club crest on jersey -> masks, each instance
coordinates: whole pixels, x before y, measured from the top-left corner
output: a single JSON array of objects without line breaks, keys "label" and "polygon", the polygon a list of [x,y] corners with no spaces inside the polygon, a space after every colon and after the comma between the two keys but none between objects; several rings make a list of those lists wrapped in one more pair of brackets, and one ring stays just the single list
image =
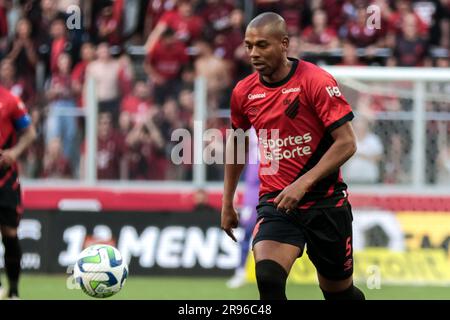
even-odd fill
[{"label": "club crest on jersey", "polygon": [[330,97],[336,96],[337,97],[341,96],[341,93],[338,87],[336,86],[330,87],[332,86],[326,86],[325,88],[327,92]]},{"label": "club crest on jersey", "polygon": [[289,99],[286,99],[282,102],[285,104],[289,104],[285,111],[285,116],[286,114],[289,118],[294,119],[296,116],[297,115],[300,104],[298,96],[297,96],[291,104]]}]

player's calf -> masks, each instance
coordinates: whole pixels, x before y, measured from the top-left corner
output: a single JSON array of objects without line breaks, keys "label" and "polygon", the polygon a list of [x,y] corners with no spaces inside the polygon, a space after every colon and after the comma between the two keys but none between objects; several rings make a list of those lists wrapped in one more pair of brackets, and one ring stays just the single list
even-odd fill
[{"label": "player's calf", "polygon": [[18,296],[18,283],[20,271],[21,266],[20,265],[22,253],[18,237],[11,237],[4,235],[2,239],[5,250],[4,256],[6,273],[9,281],[9,297]]},{"label": "player's calf", "polygon": [[281,265],[274,261],[266,259],[256,262],[256,278],[261,300],[287,300],[285,292],[286,286],[286,281],[288,275],[286,271]]}]

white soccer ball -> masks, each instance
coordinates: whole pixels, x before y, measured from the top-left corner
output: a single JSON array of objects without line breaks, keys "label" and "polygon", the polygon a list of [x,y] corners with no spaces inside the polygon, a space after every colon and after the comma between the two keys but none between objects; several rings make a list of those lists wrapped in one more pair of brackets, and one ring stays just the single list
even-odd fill
[{"label": "white soccer ball", "polygon": [[90,246],[82,251],[79,255],[76,262],[73,275],[75,280],[80,286],[83,291],[88,295],[97,298],[106,298],[111,296],[120,291],[125,283],[128,276],[128,267],[123,260],[119,250],[109,245],[103,244],[99,244]]}]

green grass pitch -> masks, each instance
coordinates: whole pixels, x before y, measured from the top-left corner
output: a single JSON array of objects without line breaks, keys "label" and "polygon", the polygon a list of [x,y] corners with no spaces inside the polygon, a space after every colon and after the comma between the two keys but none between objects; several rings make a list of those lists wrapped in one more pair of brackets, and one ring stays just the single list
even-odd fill
[{"label": "green grass pitch", "polygon": [[[163,300],[239,300],[243,299],[254,300],[258,299],[258,294],[256,284],[249,284],[237,289],[228,289],[225,284],[227,278],[199,278],[177,277],[147,277],[131,276],[120,293],[108,299]],[[69,290],[66,285],[67,275],[59,275],[25,274],[21,277],[20,288],[21,299],[39,299],[43,300],[66,299],[93,299],[84,294],[81,290]],[[383,299],[387,300],[400,299],[413,300],[432,299],[450,299],[450,292],[449,287],[409,286],[393,286],[381,285],[380,289],[369,289],[363,284],[358,285],[364,292],[367,299]],[[312,300],[323,299],[320,289],[314,285],[301,285],[288,283],[287,290],[287,297],[292,300],[300,300],[307,299]],[[3,284],[7,283],[3,277]]]}]

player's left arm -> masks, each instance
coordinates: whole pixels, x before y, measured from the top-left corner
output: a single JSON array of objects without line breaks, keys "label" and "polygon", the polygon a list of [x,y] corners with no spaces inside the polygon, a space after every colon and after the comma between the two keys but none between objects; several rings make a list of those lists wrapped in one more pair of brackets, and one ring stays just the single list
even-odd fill
[{"label": "player's left arm", "polygon": [[345,123],[331,132],[334,142],[316,165],[310,170],[284,189],[275,199],[274,202],[279,210],[291,210],[296,208],[297,204],[308,190],[316,183],[334,172],[348,160],[356,151],[356,138],[350,121]]},{"label": "player's left arm", "polygon": [[12,148],[3,150],[0,149],[0,167],[11,167],[20,156],[31,144],[35,140],[37,135],[34,126],[31,121],[30,117],[26,111],[23,104],[20,100],[15,108],[12,113],[12,120],[16,129],[20,134],[19,138],[17,142]]}]

